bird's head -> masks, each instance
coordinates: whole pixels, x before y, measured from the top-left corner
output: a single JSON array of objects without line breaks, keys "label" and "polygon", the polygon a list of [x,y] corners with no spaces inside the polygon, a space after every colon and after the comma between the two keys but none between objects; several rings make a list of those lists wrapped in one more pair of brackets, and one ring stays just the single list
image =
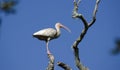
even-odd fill
[{"label": "bird's head", "polygon": [[71,32],[71,30],[67,27],[58,22],[59,23],[56,23],[55,27],[59,29],[62,28],[63,28],[69,32]]}]

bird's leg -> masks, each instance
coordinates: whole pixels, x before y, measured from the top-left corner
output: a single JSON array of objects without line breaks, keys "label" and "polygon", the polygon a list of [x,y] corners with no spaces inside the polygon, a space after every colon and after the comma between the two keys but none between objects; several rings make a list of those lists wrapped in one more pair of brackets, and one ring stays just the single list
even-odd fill
[{"label": "bird's leg", "polygon": [[51,54],[49,50],[48,43],[49,45],[49,41],[46,41],[46,44],[47,54]]}]

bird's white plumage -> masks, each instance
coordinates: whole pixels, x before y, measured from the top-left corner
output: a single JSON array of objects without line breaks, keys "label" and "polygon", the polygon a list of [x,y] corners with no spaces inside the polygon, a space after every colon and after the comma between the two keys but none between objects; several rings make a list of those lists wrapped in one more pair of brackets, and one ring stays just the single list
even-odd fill
[{"label": "bird's white plumage", "polygon": [[46,28],[48,29],[43,29],[39,31],[34,33],[33,35],[37,35],[50,36],[51,37],[55,35],[56,34],[56,30],[52,28]]},{"label": "bird's white plumage", "polygon": [[40,30],[39,31],[34,33],[33,36],[39,39],[39,40],[43,40],[46,41],[46,46],[48,55],[49,54],[51,54],[48,48],[48,44],[50,40],[54,39],[60,36],[60,28],[63,28],[69,31],[70,31],[68,28],[59,23],[56,23],[55,28],[57,29],[49,28],[48,28]]},{"label": "bird's white plumage", "polygon": [[48,38],[52,39],[55,38],[55,37],[57,33],[57,31],[55,29],[51,28],[47,28],[45,29],[39,30],[39,31],[34,33],[33,36],[38,36],[38,38],[42,40],[46,40]]}]

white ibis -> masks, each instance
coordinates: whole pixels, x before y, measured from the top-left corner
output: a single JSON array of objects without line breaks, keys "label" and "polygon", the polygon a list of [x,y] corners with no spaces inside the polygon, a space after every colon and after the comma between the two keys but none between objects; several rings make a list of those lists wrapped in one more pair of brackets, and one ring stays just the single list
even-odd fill
[{"label": "white ibis", "polygon": [[71,32],[68,28],[60,23],[56,23],[55,26],[56,29],[50,28],[43,29],[39,31],[34,33],[33,36],[34,37],[39,38],[37,39],[42,40],[46,42],[47,54],[51,54],[48,47],[48,44],[50,40],[54,39],[59,37],[61,32],[60,33],[60,28],[63,28],[70,32]]}]

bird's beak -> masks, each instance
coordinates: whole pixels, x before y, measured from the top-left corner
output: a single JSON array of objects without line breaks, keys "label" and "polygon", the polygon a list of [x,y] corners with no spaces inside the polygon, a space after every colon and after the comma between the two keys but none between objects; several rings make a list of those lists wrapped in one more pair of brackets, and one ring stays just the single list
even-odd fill
[{"label": "bird's beak", "polygon": [[67,27],[61,24],[60,27],[65,29],[69,32],[71,32],[71,30]]}]

